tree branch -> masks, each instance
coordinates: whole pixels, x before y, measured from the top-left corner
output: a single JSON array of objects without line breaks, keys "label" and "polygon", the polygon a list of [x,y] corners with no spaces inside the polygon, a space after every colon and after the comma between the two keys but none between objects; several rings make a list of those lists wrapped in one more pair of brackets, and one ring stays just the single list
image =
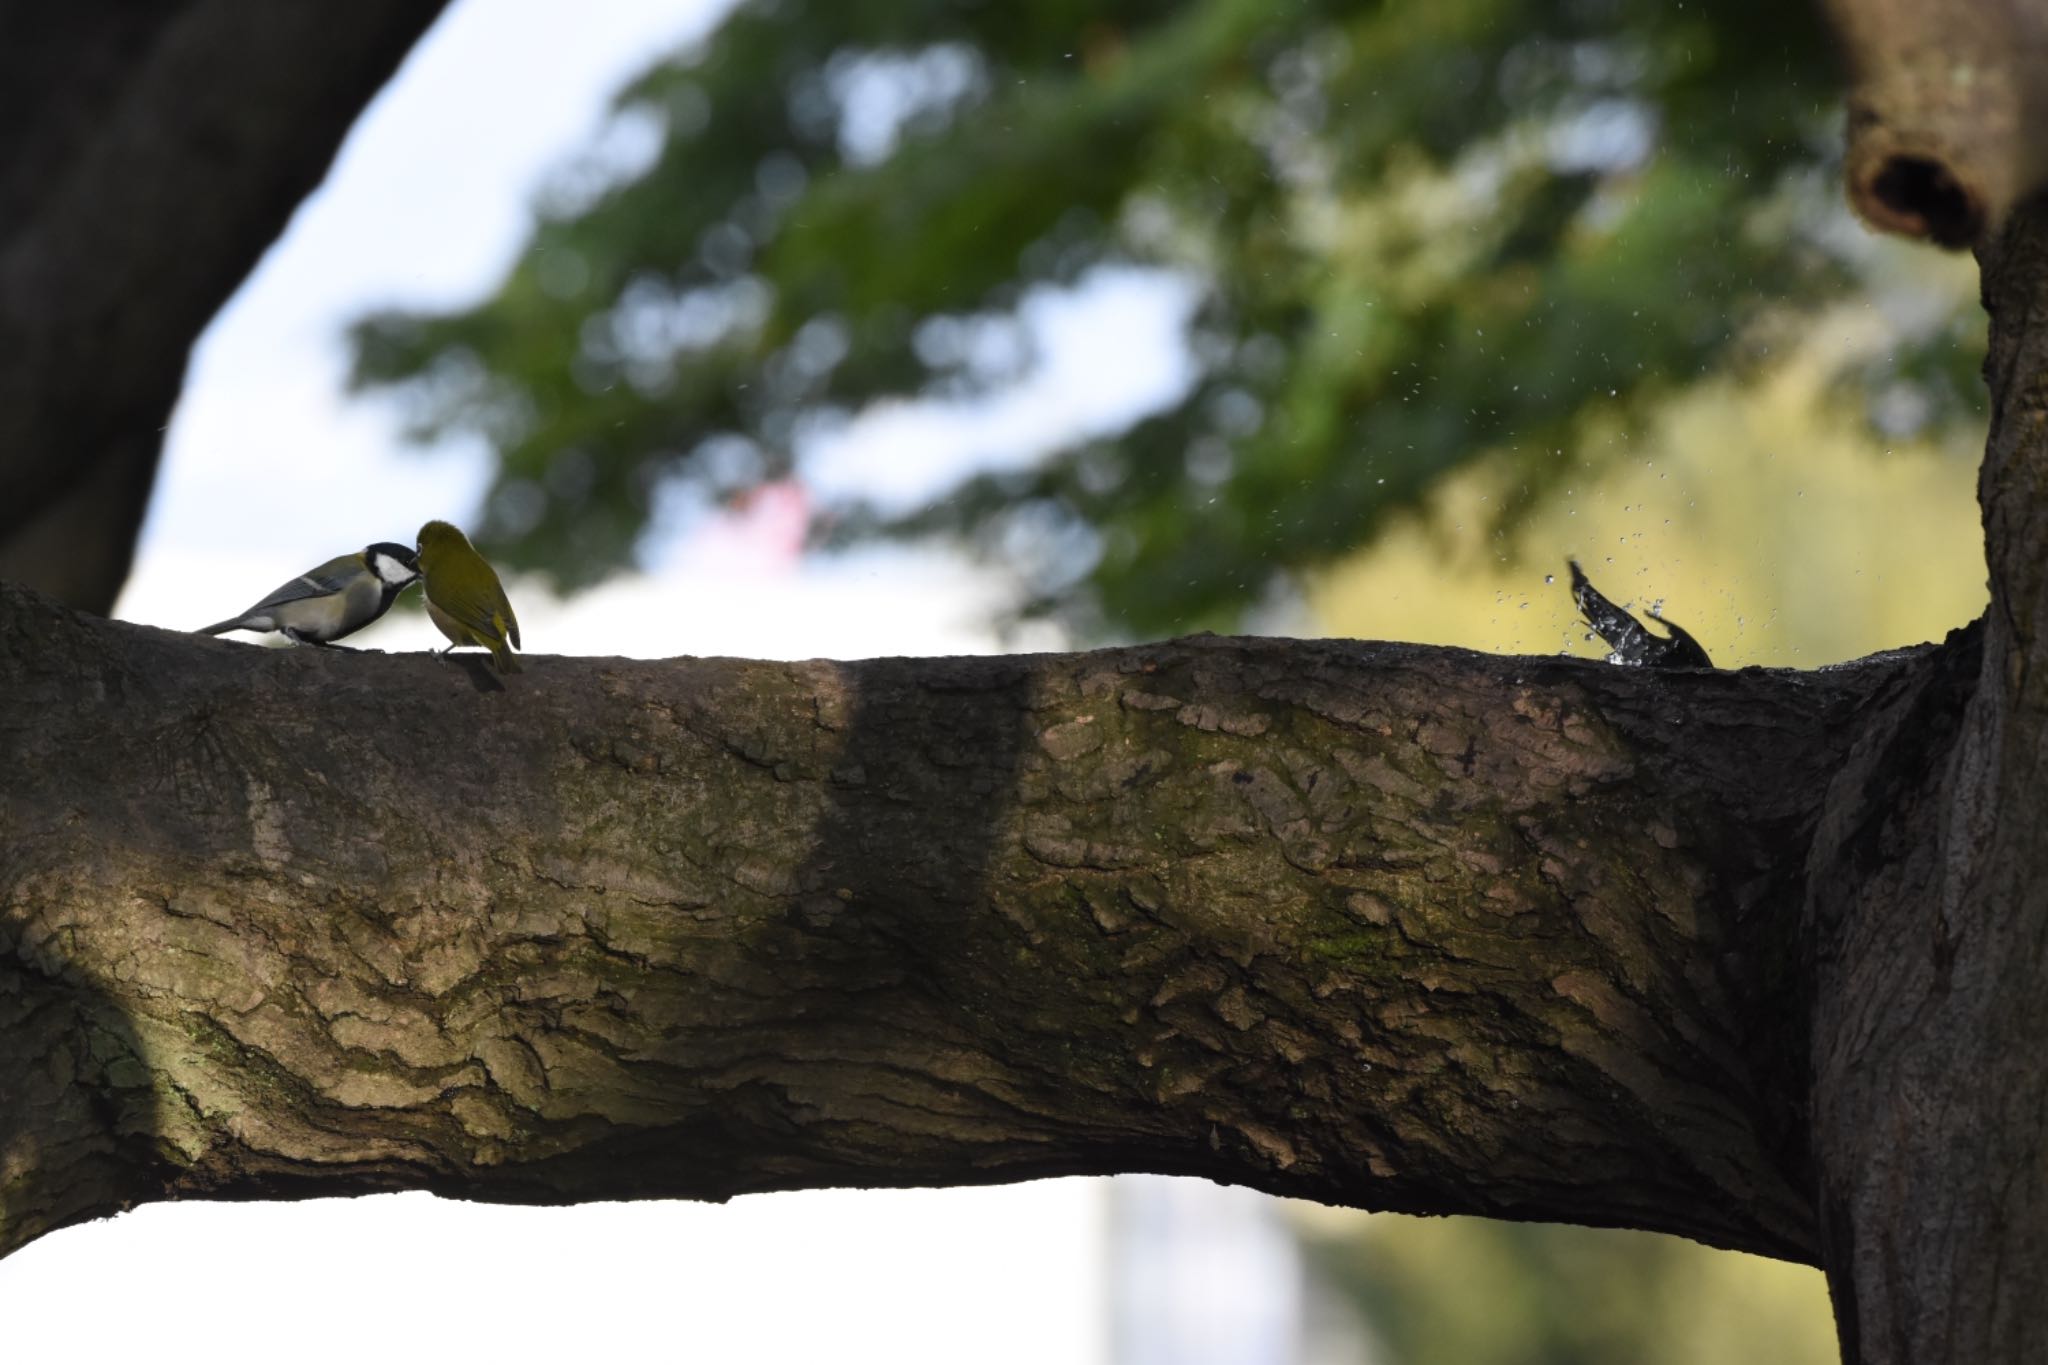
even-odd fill
[{"label": "tree branch", "polygon": [[980,1183],[1073,1172],[1178,1171],[1354,1206],[1637,1225],[1800,1260],[1817,1254],[1804,1129],[1804,997],[1796,972],[1804,849],[1863,707],[1926,665],[1934,650],[1818,673],[1668,673],[1409,646],[1210,638],[1071,656],[795,664],[542,658],[510,686],[440,657],[267,651],[86,618],[0,587],[0,1032],[0,1247],[146,1199],[285,1197],[408,1188],[510,1202],[729,1194],[810,1186]]},{"label": "tree branch", "polygon": [[2048,9],[2033,0],[1824,0],[1850,65],[1849,143],[1845,174],[1850,199],[1862,216],[1880,230],[1924,238],[1952,248],[1974,245],[1997,233],[2016,204],[2048,185],[2048,144],[2040,133],[2048,118]]},{"label": "tree branch", "polygon": [[105,612],[124,581],[190,346],[325,173],[348,128],[446,0],[370,0],[339,6],[296,0],[164,0],[134,7],[0,2],[0,235],[0,489],[0,577],[36,585],[75,605]]}]

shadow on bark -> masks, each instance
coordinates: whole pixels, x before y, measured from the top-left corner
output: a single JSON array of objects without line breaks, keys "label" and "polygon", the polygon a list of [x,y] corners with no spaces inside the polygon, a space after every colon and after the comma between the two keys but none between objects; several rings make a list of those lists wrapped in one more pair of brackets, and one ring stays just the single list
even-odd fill
[{"label": "shadow on bark", "polygon": [[[649,1056],[666,1076],[663,1121],[616,1130],[535,1167],[534,1199],[558,1203],[569,1185],[583,1197],[626,1198],[650,1191],[710,1198],[791,1186],[961,1184],[960,1141],[987,1128],[989,1044],[1014,1022],[1000,1002],[976,996],[1005,937],[989,920],[987,885],[1012,808],[1029,719],[1030,668],[1011,658],[808,663],[817,718],[811,737],[698,730],[730,759],[773,771],[783,795],[771,803],[759,846],[710,849],[725,884],[705,910],[732,936],[733,953],[677,987],[692,998],[688,1009],[717,1019],[673,1026]],[[790,870],[764,869],[757,858],[782,842],[776,826],[809,813],[808,853]],[[995,1181],[1040,1173],[1007,1165]],[[761,964],[775,964],[773,982],[755,978]],[[519,1199],[520,1191],[497,1188],[488,1197]]]},{"label": "shadow on bark", "polygon": [[20,921],[0,918],[0,1031],[9,1041],[0,1066],[0,1206],[0,1256],[48,1232],[134,1205],[152,1190],[157,1109],[150,1069],[130,1020],[118,1005],[65,961],[53,935],[27,945]]},{"label": "shadow on bark", "polygon": [[[825,781],[826,802],[782,926],[848,991],[832,993],[829,1013],[804,1021],[817,1064],[862,1076],[876,1096],[903,1097],[906,1079],[894,1073],[905,1053],[926,1059],[918,1090],[948,1071],[941,1054],[985,1054],[987,1040],[973,1022],[992,1010],[966,983],[986,981],[986,970],[958,971],[959,964],[992,953],[1000,940],[984,921],[999,839],[1016,801],[1018,768],[1029,724],[1028,671],[1011,658],[960,658],[941,661],[881,660],[839,672],[850,698],[843,746]],[[877,1184],[921,1183],[915,1155],[906,1163],[901,1133],[877,1134],[873,1169]],[[958,1152],[933,1151],[929,1175],[958,1170]],[[818,1135],[811,1124],[789,1129],[799,1149]],[[844,1140],[846,1125],[828,1122],[824,1128]]]}]

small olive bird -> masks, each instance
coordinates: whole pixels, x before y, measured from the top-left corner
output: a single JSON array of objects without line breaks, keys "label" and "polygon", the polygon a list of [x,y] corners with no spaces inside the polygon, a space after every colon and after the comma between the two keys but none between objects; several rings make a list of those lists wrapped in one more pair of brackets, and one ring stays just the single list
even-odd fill
[{"label": "small olive bird", "polygon": [[369,544],[362,551],[336,557],[286,583],[237,616],[203,628],[198,633],[216,635],[232,630],[275,631],[295,644],[330,645],[379,619],[405,589],[420,577],[420,565],[413,551],[399,544],[384,542]]},{"label": "small olive bird", "polygon": [[502,673],[522,671],[513,649],[520,643],[518,623],[496,572],[458,527],[436,519],[422,526],[418,536],[418,564],[424,579],[427,611],[433,622],[452,643],[450,648],[475,644],[489,650],[495,667]]}]

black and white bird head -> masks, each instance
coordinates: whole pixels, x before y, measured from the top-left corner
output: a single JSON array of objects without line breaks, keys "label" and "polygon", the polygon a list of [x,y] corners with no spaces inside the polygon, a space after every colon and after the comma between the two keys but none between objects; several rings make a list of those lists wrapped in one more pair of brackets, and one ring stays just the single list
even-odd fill
[{"label": "black and white bird head", "polygon": [[367,546],[363,552],[364,561],[381,582],[391,589],[403,588],[418,578],[420,573],[416,552],[405,546],[388,542],[379,542]]}]

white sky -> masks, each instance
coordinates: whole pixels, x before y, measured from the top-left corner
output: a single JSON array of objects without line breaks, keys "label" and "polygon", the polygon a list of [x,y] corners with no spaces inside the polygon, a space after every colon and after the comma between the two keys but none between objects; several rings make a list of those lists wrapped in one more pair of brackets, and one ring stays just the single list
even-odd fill
[{"label": "white sky", "polygon": [[[842,1192],[752,1197],[721,1208],[671,1203],[510,1210],[405,1195],[284,1205],[162,1204],[43,1239],[0,1263],[10,1359],[76,1360],[83,1322],[102,1357],[175,1361],[533,1358],[1089,1362],[1106,1358],[1104,1206],[1098,1181],[936,1192]],[[343,397],[341,327],[368,306],[460,304],[494,284],[521,244],[533,188],[604,124],[607,96],[665,46],[702,30],[722,5],[701,0],[460,0],[353,132],[337,168],[198,346],[120,617],[183,629],[228,615],[312,564],[375,539],[407,540],[427,517],[468,518],[484,483],[479,452],[401,453],[391,412]],[[649,557],[661,570],[560,605],[514,587],[528,644],[537,652],[788,657],[979,652],[997,647],[984,622],[998,586],[961,565],[905,552],[876,552],[826,566],[759,552],[762,539],[740,524]],[[995,416],[1029,421],[1022,435],[947,411],[886,410],[820,448],[818,481],[834,491],[869,485],[906,497],[958,476],[960,457],[1015,463],[1047,439],[1127,421],[1131,402],[1162,402],[1187,378],[1161,341],[1190,302],[1185,284],[1122,275],[1105,281],[1104,303],[1144,344],[1117,344],[1122,410],[1105,381],[1103,328],[1071,299],[1037,299],[1039,338],[1055,343],[1036,388]],[[359,642],[391,650],[440,644],[422,617],[393,615]]]},{"label": "white sky", "polygon": [[962,1191],[825,1191],[745,1198],[723,1206],[662,1202],[542,1209],[449,1203],[421,1193],[293,1204],[152,1204],[115,1220],[60,1231],[0,1262],[8,1359],[25,1363],[116,1360],[199,1365],[568,1360],[734,1362],[1084,1364],[1105,1358],[1101,1182],[1064,1180]]}]

